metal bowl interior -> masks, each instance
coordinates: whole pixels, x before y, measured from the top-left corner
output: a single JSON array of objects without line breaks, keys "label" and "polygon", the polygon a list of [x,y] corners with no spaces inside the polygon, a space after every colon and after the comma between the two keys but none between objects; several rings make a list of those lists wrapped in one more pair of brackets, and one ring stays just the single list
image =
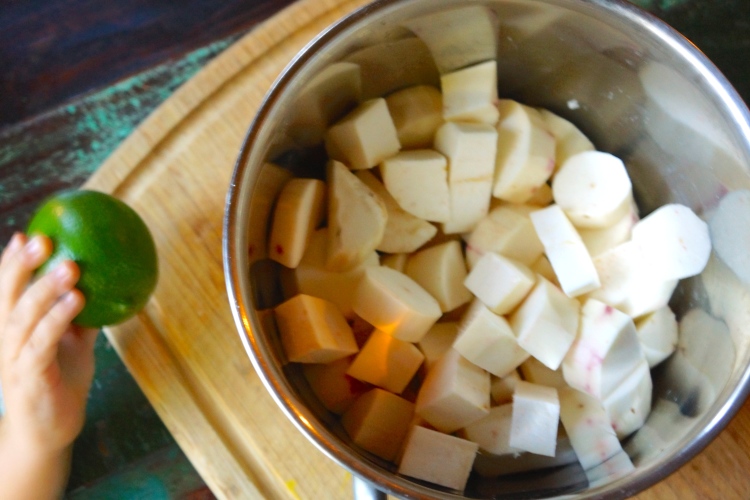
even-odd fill
[{"label": "metal bowl interior", "polygon": [[[665,203],[679,202],[708,217],[726,193],[750,189],[750,115],[743,102],[719,72],[696,48],[666,25],[625,2],[598,0],[381,0],[363,8],[321,34],[293,60],[271,90],[250,129],[241,152],[227,198],[224,240],[224,261],[230,304],[245,348],[264,384],[290,419],[320,449],[347,469],[392,494],[414,498],[548,497],[568,494],[583,497],[626,497],[660,480],[694,456],[719,432],[739,408],[750,390],[750,294],[741,277],[750,275],[750,264],[727,264],[715,253],[701,276],[682,281],[670,304],[679,317],[696,308],[705,316],[707,331],[653,371],[654,389],[653,410],[645,426],[622,443],[637,469],[624,477],[610,476],[593,484],[577,464],[510,476],[482,477],[473,473],[465,492],[452,491],[398,475],[394,466],[356,448],[335,419],[312,395],[297,365],[285,362],[270,309],[281,301],[281,269],[265,257],[267,221],[276,195],[288,172],[305,177],[322,177],[325,156],[320,145],[321,130],[356,104],[344,90],[324,99],[315,90],[322,77],[342,63],[355,64],[363,82],[361,99],[378,96],[413,83],[438,84],[440,73],[496,57],[500,95],[554,111],[575,123],[600,148],[626,161],[642,216]],[[724,246],[739,245],[750,231],[738,221],[735,242],[724,242]]]}]

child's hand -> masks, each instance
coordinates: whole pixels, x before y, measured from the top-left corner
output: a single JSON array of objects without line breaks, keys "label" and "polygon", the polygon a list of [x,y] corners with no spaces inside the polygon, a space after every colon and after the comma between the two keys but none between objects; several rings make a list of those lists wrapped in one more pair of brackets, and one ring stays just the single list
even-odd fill
[{"label": "child's hand", "polygon": [[[82,330],[69,324],[84,306],[84,297],[74,287],[79,277],[79,268],[71,261],[64,262],[30,285],[34,271],[48,259],[52,249],[51,241],[42,235],[29,239],[16,233],[0,258],[0,382],[7,412],[0,421],[0,466],[8,465],[3,454],[11,448],[19,462],[22,458],[32,464],[49,463],[69,454],[70,445],[81,430],[84,422],[86,400],[94,372],[93,347],[97,330]],[[62,468],[67,468],[63,458]]]}]

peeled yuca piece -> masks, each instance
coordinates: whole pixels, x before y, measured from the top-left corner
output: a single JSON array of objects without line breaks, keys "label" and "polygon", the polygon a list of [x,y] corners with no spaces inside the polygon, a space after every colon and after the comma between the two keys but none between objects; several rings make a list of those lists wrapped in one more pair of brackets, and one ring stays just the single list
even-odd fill
[{"label": "peeled yuca piece", "polygon": [[439,303],[417,283],[406,275],[388,267],[373,267],[365,270],[355,291],[352,306],[355,313],[370,324],[395,338],[410,342],[418,342],[437,321],[442,314]]},{"label": "peeled yuca piece", "polygon": [[437,88],[427,85],[417,85],[405,88],[388,95],[385,99],[394,124],[396,128],[399,141],[403,149],[418,149],[431,148],[436,130],[443,124],[442,103],[442,94]]},{"label": "peeled yuca piece", "polygon": [[441,432],[451,433],[472,423],[487,415],[490,407],[490,376],[488,372],[467,360],[455,349],[451,349],[430,369],[419,391],[416,402],[416,413]]},{"label": "peeled yuca piece", "polygon": [[462,122],[476,122],[494,125],[498,122],[499,113],[495,105],[498,99],[497,88],[497,65],[495,60],[490,60],[448,73],[441,75],[441,87],[443,95],[443,116],[446,120]]},{"label": "peeled yuca piece", "polygon": [[347,370],[348,375],[358,380],[372,384],[397,394],[403,391],[416,373],[425,358],[414,344],[394,338],[388,334],[379,330],[374,330]]},{"label": "peeled yuca piece", "polygon": [[394,394],[378,388],[374,388],[358,398],[342,417],[341,421],[342,425],[355,444],[376,455],[386,460],[394,460],[409,430],[414,412],[414,404]]},{"label": "peeled yuca piece", "polygon": [[281,190],[274,209],[273,221],[269,241],[269,254],[270,258],[289,268],[293,268],[297,266],[302,258],[309,239],[314,229],[323,221],[326,186],[324,182],[314,179],[295,178],[289,181]]},{"label": "peeled yuca piece", "polygon": [[679,330],[677,321],[674,313],[667,305],[649,314],[641,317],[636,323],[636,329],[642,350],[648,363],[650,368],[652,368],[670,356],[676,349],[678,342],[678,334]]},{"label": "peeled yuca piece", "polygon": [[590,469],[606,461],[623,450],[601,401],[590,395],[572,388],[560,388],[558,392],[560,403],[560,419],[570,440],[572,446],[584,470]]},{"label": "peeled yuca piece", "polygon": [[678,204],[668,204],[659,208],[638,222],[633,228],[632,239],[642,247],[652,273],[665,280],[681,279],[691,277],[701,273],[705,267],[711,254],[711,243],[708,226],[688,207]]},{"label": "peeled yuca piece", "polygon": [[610,226],[620,220],[630,212],[632,201],[632,185],[622,160],[608,153],[596,151],[588,151],[571,156],[561,167],[552,180],[553,198],[575,226],[582,228],[602,228]]},{"label": "peeled yuca piece", "polygon": [[546,124],[548,129],[556,139],[556,165],[558,169],[564,164],[567,159],[576,154],[586,151],[594,151],[595,147],[591,141],[571,122],[552,112],[546,109],[539,109],[540,113]]},{"label": "peeled yuca piece", "polygon": [[519,212],[512,207],[502,205],[491,209],[487,216],[480,220],[473,231],[464,236],[466,243],[466,257],[468,268],[471,270],[480,258],[487,252],[495,252],[508,258],[516,260],[527,266],[532,264],[542,256],[544,248],[528,215]]},{"label": "peeled yuca piece", "polygon": [[594,264],[581,238],[559,205],[552,205],[548,207],[531,213],[530,218],[563,290],[569,297],[575,297],[600,287],[600,281]]},{"label": "peeled yuca piece", "polygon": [[512,421],[513,407],[513,403],[507,403],[502,405],[491,408],[488,415],[464,428],[461,434],[468,440],[478,444],[480,449],[495,455],[503,455],[520,453],[522,450],[510,446],[511,427]]},{"label": "peeled yuca piece", "polygon": [[402,208],[409,213],[426,220],[436,222],[446,222],[450,216],[450,193],[448,185],[448,166],[447,159],[439,153],[433,150],[415,150],[402,152],[385,160],[380,166],[381,173],[385,187]]},{"label": "peeled yuca piece", "polygon": [[527,297],[510,317],[510,323],[520,346],[545,365],[554,371],[558,368],[573,342],[578,330],[580,305],[578,301],[567,296],[558,288],[539,275],[536,284]]},{"label": "peeled yuca piece", "polygon": [[467,275],[465,262],[460,243],[454,240],[423,249],[409,257],[405,269],[405,274],[414,280],[438,301],[442,312],[449,312],[470,301],[472,297],[470,291],[463,285]]},{"label": "peeled yuca piece", "polygon": [[399,462],[398,473],[457,490],[463,490],[471,472],[472,466],[478,450],[478,445],[470,441],[419,426],[413,426],[405,441],[404,449]]},{"label": "peeled yuca piece", "polygon": [[504,377],[514,370],[529,357],[529,353],[519,346],[513,331],[505,318],[490,311],[482,302],[477,300],[471,306],[460,323],[458,335],[453,345],[454,349],[471,362],[498,377]]},{"label": "peeled yuca piece", "polygon": [[405,211],[400,206],[383,185],[373,174],[370,170],[361,170],[356,172],[356,176],[382,200],[386,208],[387,214],[387,220],[383,236],[375,250],[388,253],[407,253],[414,252],[437,234],[437,228],[428,222]]},{"label": "peeled yuca piece", "polygon": [[324,364],[304,364],[303,372],[313,392],[326,409],[336,414],[343,414],[354,402],[360,396],[372,388],[369,384],[361,383],[346,374],[354,357],[348,357]]},{"label": "peeled yuca piece", "polygon": [[512,422],[509,443],[514,448],[546,456],[555,456],[558,432],[558,424],[560,413],[560,405],[556,389],[520,380],[516,385],[513,400]]},{"label": "peeled yuca piece", "polygon": [[466,278],[464,282],[465,287],[494,313],[501,315],[511,312],[525,297],[536,282],[536,275],[527,267],[520,262],[505,258],[494,252],[487,252],[480,258]]},{"label": "peeled yuca piece", "polygon": [[327,267],[334,271],[346,271],[358,266],[375,250],[382,240],[387,222],[388,213],[384,202],[343,164],[335,160],[328,163],[327,174],[329,190],[328,195],[328,252]]},{"label": "peeled yuca piece", "polygon": [[385,101],[382,97],[363,102],[354,110],[327,130],[325,137],[325,147],[330,158],[344,163],[354,170],[373,168],[385,159],[397,153],[401,147],[397,136],[397,132]]},{"label": "peeled yuca piece", "polygon": [[492,193],[494,197],[514,203],[523,203],[533,196],[537,189],[549,179],[555,169],[555,139],[546,128],[546,125],[538,111],[511,100],[499,100],[498,107],[500,114],[500,120],[497,125],[498,139],[494,184]]},{"label": "peeled yuca piece", "polygon": [[610,226],[602,228],[578,228],[578,232],[588,251],[592,258],[597,256],[631,239],[632,229],[639,219],[636,205],[631,200],[631,209],[621,219]]},{"label": "peeled yuca piece", "polygon": [[434,147],[448,159],[448,183],[450,195],[450,215],[443,225],[443,232],[447,234],[462,233],[472,230],[481,218],[487,214],[489,209],[495,165],[494,161],[498,138],[496,128],[486,124],[458,123],[447,122],[437,130],[434,141]]},{"label": "peeled yuca piece", "polygon": [[643,426],[651,410],[651,406],[653,385],[650,370],[647,362],[644,357],[630,374],[620,382],[617,386],[602,402],[618,438],[623,439]]},{"label": "peeled yuca piece", "polygon": [[282,269],[281,276],[282,287],[285,296],[290,297],[299,293],[310,295],[333,302],[345,316],[349,318],[354,316],[352,305],[353,296],[360,278],[363,274],[365,268],[379,265],[377,252],[373,251],[367,256],[363,262],[351,269],[343,272],[332,271],[327,268],[328,248],[328,228],[323,228],[313,231],[303,257],[296,269]]},{"label": "peeled yuca piece", "polygon": [[569,386],[564,378],[560,367],[556,370],[552,370],[533,357],[530,357],[519,366],[518,371],[523,375],[523,379],[529,382],[558,389]]},{"label": "peeled yuca piece", "polygon": [[651,270],[643,249],[637,242],[631,240],[615,247],[597,256],[594,260],[594,264],[601,283],[599,288],[589,293],[587,297],[596,299],[620,310],[634,318],[638,318],[667,305],[679,280],[663,280]]},{"label": "peeled yuca piece", "polygon": [[645,359],[641,350],[634,323],[630,316],[602,302],[589,298],[582,308],[578,335],[562,363],[563,376],[570,386],[603,400],[618,387],[627,376],[634,372]]},{"label": "peeled yuca piece", "polygon": [[274,310],[282,345],[289,360],[293,362],[308,363],[326,363],[341,359],[359,351],[352,331],[343,315],[334,304],[323,299],[306,295],[298,295],[277,306]]}]

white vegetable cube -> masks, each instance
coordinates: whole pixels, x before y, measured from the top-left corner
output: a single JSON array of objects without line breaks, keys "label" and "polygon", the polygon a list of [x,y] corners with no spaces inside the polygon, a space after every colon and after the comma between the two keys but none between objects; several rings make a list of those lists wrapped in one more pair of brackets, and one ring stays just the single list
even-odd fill
[{"label": "white vegetable cube", "polygon": [[515,387],[518,381],[523,380],[516,369],[510,372],[510,373],[503,377],[491,376],[491,388],[490,386],[491,400],[496,404],[501,405],[507,403],[512,402],[513,393],[515,392]]},{"label": "white vegetable cube", "polygon": [[355,313],[370,324],[398,339],[410,342],[418,342],[437,321],[441,315],[440,305],[432,296],[413,280],[404,274],[386,267],[370,267],[365,270],[354,295],[352,306]]},{"label": "white vegetable cube", "polygon": [[357,352],[358,350],[352,331],[343,315],[334,304],[325,300],[306,295],[298,295],[277,306],[274,310],[282,345],[289,360],[293,362],[308,363],[328,363],[348,356]]},{"label": "white vegetable cube", "polygon": [[376,98],[362,103],[328,130],[325,135],[325,144],[329,157],[344,163],[354,170],[371,168],[377,165],[385,159],[397,153],[401,148],[396,130],[384,99]]},{"label": "white vegetable cube", "polygon": [[649,267],[642,247],[632,239],[597,256],[594,260],[594,264],[601,283],[601,287],[589,293],[588,297],[599,300],[616,308],[635,318],[639,317],[654,311],[666,305],[678,283],[678,280],[664,280],[654,274]]},{"label": "white vegetable cube", "polygon": [[429,370],[444,354],[450,350],[458,333],[458,322],[442,322],[435,324],[416,345],[425,356],[424,365]]},{"label": "white vegetable cube", "polygon": [[[409,213],[428,221],[439,222],[446,222],[450,217],[450,193],[448,183],[448,163],[446,158],[438,152],[431,150],[416,150],[402,152],[383,161],[380,168],[385,187],[402,208]],[[419,185],[419,189],[414,188]]]},{"label": "white vegetable cube", "polygon": [[510,446],[510,442],[513,410],[513,403],[509,403],[493,407],[488,415],[464,428],[462,434],[468,440],[478,444],[480,449],[495,455],[504,455],[518,453],[522,450]]},{"label": "white vegetable cube", "polygon": [[559,389],[568,386],[563,376],[562,369],[552,370],[532,356],[530,357],[519,366],[519,372],[523,375],[523,379],[529,382],[541,385],[552,387]]},{"label": "white vegetable cube", "polygon": [[552,205],[548,207],[531,213],[530,218],[563,290],[569,297],[575,297],[600,287],[600,281],[592,260],[583,242],[572,224],[558,205]]},{"label": "white vegetable cube", "polygon": [[480,367],[499,377],[507,375],[529,357],[529,353],[519,346],[513,331],[505,318],[494,313],[479,301],[475,301],[460,322],[458,335],[452,347],[465,358]]},{"label": "white vegetable cube", "polygon": [[551,176],[555,167],[555,139],[547,129],[546,125],[538,111],[511,100],[500,100],[498,106],[501,115],[497,126],[498,139],[493,196],[512,203],[523,203],[528,201],[535,193]]},{"label": "white vegetable cube", "polygon": [[347,357],[330,363],[322,364],[303,364],[303,372],[313,392],[326,409],[336,414],[342,414],[352,405],[357,398],[372,388],[369,384],[363,383],[347,375],[347,371],[352,363],[353,357]]},{"label": "white vegetable cube", "polygon": [[425,358],[417,347],[410,343],[396,339],[381,331],[375,329],[355,358],[347,372],[348,375],[362,381],[367,382],[397,394],[403,391],[416,373]]},{"label": "white vegetable cube", "polygon": [[487,252],[496,252],[508,258],[516,260],[527,266],[533,264],[544,253],[544,248],[528,215],[520,213],[509,206],[499,206],[490,210],[487,216],[480,220],[472,232],[465,236],[466,246],[466,258],[470,271],[479,259]]},{"label": "white vegetable cube", "polygon": [[488,213],[495,165],[494,161],[497,144],[497,130],[489,125],[447,122],[439,128],[435,135],[434,148],[448,158],[448,182],[450,193],[450,217],[443,225],[443,231],[447,234],[468,232]]},{"label": "white vegetable cube", "polygon": [[492,125],[498,122],[499,113],[495,105],[498,99],[497,88],[497,61],[491,60],[465,68],[441,75],[441,87],[443,94],[443,115],[446,120],[453,121],[486,123]]},{"label": "white vegetable cube", "polygon": [[560,419],[583,469],[587,470],[607,461],[611,457],[622,451],[621,445],[617,436],[610,423],[610,419],[601,402],[592,396],[569,387],[558,390],[560,402]]},{"label": "white vegetable cube", "polygon": [[591,256],[593,258],[631,239],[632,229],[639,219],[637,209],[634,202],[631,202],[631,209],[621,219],[610,226],[603,228],[578,229],[579,234]]},{"label": "white vegetable cube", "polygon": [[457,490],[463,490],[469,477],[478,448],[477,444],[470,441],[419,426],[414,426],[407,436],[398,469],[398,473]]},{"label": "white vegetable cube", "polygon": [[375,250],[388,253],[409,253],[415,251],[436,235],[437,227],[422,219],[402,209],[398,203],[391,195],[384,186],[373,174],[370,170],[361,170],[356,172],[357,178],[373,191],[383,202],[387,213],[387,217],[383,235]]},{"label": "white vegetable cube", "polygon": [[470,291],[463,285],[467,275],[465,262],[460,243],[454,240],[430,247],[413,254],[408,260],[405,270],[406,275],[411,278],[420,285],[438,301],[442,312],[448,312],[470,301],[472,297]]},{"label": "white vegetable cube", "polygon": [[316,228],[323,221],[326,186],[321,180],[297,178],[290,180],[282,189],[275,205],[271,232],[269,239],[269,257],[274,260],[289,268],[295,268],[301,260],[311,235]]},{"label": "white vegetable cube", "polygon": [[636,322],[636,329],[642,350],[648,363],[650,368],[652,368],[660,363],[672,354],[676,349],[678,342],[678,324],[674,313],[667,305],[651,313],[640,318]]},{"label": "white vegetable cube", "polygon": [[493,252],[487,252],[478,261],[464,281],[465,287],[469,290],[492,311],[497,314],[502,315],[509,313],[523,300],[536,282],[536,276],[530,269],[519,262],[511,260]]},{"label": "white vegetable cube", "polygon": [[443,124],[442,106],[443,108],[441,91],[429,85],[418,85],[399,90],[385,97],[386,103],[396,128],[399,141],[403,149],[414,149],[431,148],[435,131]]},{"label": "white vegetable cube", "polygon": [[661,207],[638,222],[633,228],[632,239],[642,247],[652,273],[666,280],[678,280],[700,274],[707,264],[711,251],[711,244],[708,227],[690,208],[679,204],[669,204]]},{"label": "white vegetable cube", "polygon": [[451,349],[429,370],[417,397],[415,411],[431,425],[442,432],[451,433],[472,423],[488,414],[490,406],[490,377],[489,373],[462,357],[456,349]]},{"label": "white vegetable cube", "polygon": [[376,249],[383,237],[387,221],[388,214],[384,203],[377,195],[342,164],[336,161],[330,161],[327,168],[328,186],[328,251],[327,268],[333,271],[346,271],[358,266]]},{"label": "white vegetable cube", "polygon": [[414,414],[414,404],[396,395],[378,388],[374,388],[358,398],[342,417],[341,422],[343,427],[354,443],[364,449],[386,460],[391,461],[395,459],[409,430]]},{"label": "white vegetable cube", "polygon": [[608,153],[596,151],[587,151],[573,156],[566,161],[554,177],[552,183],[553,195],[556,202],[575,226],[583,228],[604,228],[612,225],[629,213],[632,201],[632,184],[622,160]]},{"label": "white vegetable cube", "polygon": [[564,378],[570,386],[600,399],[606,398],[644,360],[633,321],[631,317],[604,303],[593,299],[588,299],[581,309],[581,319],[579,333],[562,364]]},{"label": "white vegetable cube", "polygon": [[361,264],[347,271],[341,272],[332,271],[327,268],[328,244],[328,228],[323,228],[313,232],[303,257],[298,266],[292,270],[284,270],[281,276],[285,296],[291,296],[300,293],[332,301],[347,318],[353,317],[352,300],[359,280],[367,267],[378,266],[378,257],[376,252],[372,251]]},{"label": "white vegetable cube", "polygon": [[635,369],[621,381],[607,397],[603,399],[602,403],[610,419],[613,428],[619,438],[623,439],[643,426],[651,410],[652,393],[653,387],[649,366],[646,360],[642,359]]},{"label": "white vegetable cube", "polygon": [[544,278],[538,276],[537,283],[525,300],[511,316],[510,323],[520,346],[552,370],[556,370],[560,365],[574,341],[578,330],[580,305],[578,301],[570,298]]},{"label": "white vegetable cube", "polygon": [[587,137],[571,122],[545,109],[540,109],[540,113],[546,124],[549,131],[555,136],[556,142],[556,162],[558,169],[569,158],[578,153],[586,151],[594,151],[595,147]]},{"label": "white vegetable cube", "polygon": [[558,431],[558,423],[560,415],[560,405],[556,389],[521,381],[516,384],[513,400],[512,423],[509,444],[515,448],[537,454],[554,457],[555,453]]}]

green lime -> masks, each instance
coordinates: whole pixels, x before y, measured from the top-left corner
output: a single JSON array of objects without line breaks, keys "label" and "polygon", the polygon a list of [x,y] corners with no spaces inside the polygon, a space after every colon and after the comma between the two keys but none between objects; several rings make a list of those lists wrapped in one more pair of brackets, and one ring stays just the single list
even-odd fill
[{"label": "green lime", "polygon": [[81,274],[77,287],[86,298],[85,307],[73,321],[77,325],[88,327],[98,327],[120,323],[132,316],[142,309],[156,286],[158,271],[157,257],[154,241],[145,223],[133,209],[123,202],[107,194],[94,191],[78,190],[58,193],[44,202],[32,218],[28,228],[28,234],[40,233],[49,237],[54,245],[53,254],[38,272],[43,273],[53,268],[64,259],[74,260],[80,268]]}]

